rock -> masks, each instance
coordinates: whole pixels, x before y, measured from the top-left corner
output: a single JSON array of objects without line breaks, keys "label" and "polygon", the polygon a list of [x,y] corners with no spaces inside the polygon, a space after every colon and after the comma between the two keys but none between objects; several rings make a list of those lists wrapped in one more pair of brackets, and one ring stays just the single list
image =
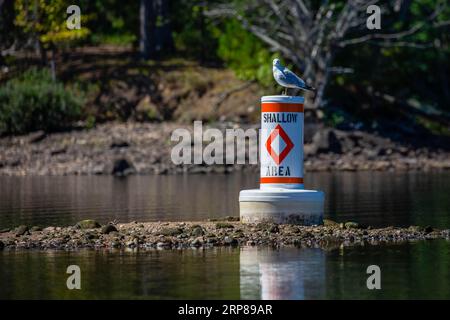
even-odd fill
[{"label": "rock", "polygon": [[[233,233],[233,237],[237,238],[241,238],[245,237],[245,234],[241,231],[243,230],[235,230],[237,231]],[[279,229],[277,232],[273,232],[275,233],[279,233]]]},{"label": "rock", "polygon": [[89,232],[84,235],[85,239],[90,240],[94,239],[98,239],[99,238],[97,234],[91,233]]},{"label": "rock", "polygon": [[126,242],[126,246],[130,248],[132,248],[136,247],[136,244],[134,240],[130,240]]},{"label": "rock", "polygon": [[256,230],[261,231],[267,231],[273,233],[275,233],[279,231],[279,229],[278,225],[273,223],[267,222],[261,222],[256,225]]},{"label": "rock", "polygon": [[4,167],[6,164],[6,166],[15,167],[21,165],[22,162],[20,158],[19,157],[15,157],[11,159],[10,159],[5,162],[3,162]]},{"label": "rock", "polygon": [[42,227],[38,226],[35,226],[31,227],[30,231],[33,232],[35,232],[42,231]]},{"label": "rock", "polygon": [[5,233],[10,232],[11,229],[9,228],[3,228],[5,229],[0,229],[0,233]]},{"label": "rock", "polygon": [[156,245],[157,248],[162,249],[170,249],[172,244],[170,241],[167,241],[163,242],[158,242]]},{"label": "rock", "polygon": [[112,232],[117,232],[117,228],[113,225],[111,224],[107,224],[102,227],[101,232],[103,234],[108,234]]},{"label": "rock", "polygon": [[126,240],[126,246],[130,248],[138,247],[139,245],[139,238],[136,237],[132,237],[134,238],[130,238],[127,242]]},{"label": "rock", "polygon": [[92,173],[96,175],[99,175],[104,173],[104,168],[105,166],[101,164],[97,164],[99,165],[95,165],[92,169]]},{"label": "rock", "polygon": [[45,228],[44,227],[43,232],[47,233],[51,233],[55,231],[55,227],[51,226]]},{"label": "rock", "polygon": [[5,246],[3,242],[1,240],[0,242],[0,250],[2,250]]},{"label": "rock", "polygon": [[179,228],[164,228],[157,232],[156,233],[157,235],[170,236],[176,236],[183,233],[183,230]]},{"label": "rock", "polygon": [[111,242],[110,245],[111,247],[116,248],[120,247],[120,242],[115,240]]},{"label": "rock", "polygon": [[222,229],[233,228],[235,227],[231,224],[224,222],[218,222],[218,224],[217,222],[215,226],[216,228],[217,229]]},{"label": "rock", "polygon": [[50,151],[50,155],[53,156],[65,153],[67,152],[67,148],[65,147],[61,147],[59,148],[55,148]]},{"label": "rock", "polygon": [[348,229],[356,229],[360,228],[360,225],[358,223],[354,222],[346,222],[344,225],[345,228]]},{"label": "rock", "polygon": [[238,216],[226,216],[224,220],[232,222],[236,222],[240,221],[240,217]]},{"label": "rock", "polygon": [[198,237],[196,238],[191,242],[191,246],[198,247],[202,246],[203,244],[203,239],[202,237]]},{"label": "rock", "polygon": [[228,245],[232,245],[233,246],[238,244],[238,240],[232,237],[226,236],[224,239],[224,244]]},{"label": "rock", "polygon": [[332,220],[328,219],[323,219],[323,225],[327,227],[338,227],[339,225],[340,224]]},{"label": "rock", "polygon": [[200,226],[195,226],[192,228],[191,235],[197,237],[202,236],[204,235],[204,231],[202,227]]},{"label": "rock", "polygon": [[28,142],[31,143],[36,143],[41,141],[46,138],[46,133],[44,131],[40,130],[40,131],[33,132],[28,135]]},{"label": "rock", "polygon": [[75,226],[76,228],[81,229],[89,229],[100,228],[101,226],[97,221],[89,219],[85,220],[83,220],[78,222]]},{"label": "rock", "polygon": [[130,145],[127,141],[120,139],[116,139],[110,144],[110,148],[112,149],[119,148],[125,148],[130,146]]},{"label": "rock", "polygon": [[301,233],[301,231],[299,227],[295,225],[289,225],[284,228],[284,233],[290,235],[294,235],[300,233]]},{"label": "rock", "polygon": [[424,232],[427,234],[431,233],[432,231],[433,233],[433,228],[431,226],[427,226],[424,228]]},{"label": "rock", "polygon": [[342,147],[340,142],[335,133],[333,129],[323,129],[325,130],[320,130],[313,136],[312,143],[312,153],[326,153],[330,152],[339,154],[342,153]]},{"label": "rock", "polygon": [[24,234],[29,232],[29,230],[28,226],[24,225],[21,225],[15,229],[15,232],[16,236],[20,236],[24,235]]},{"label": "rock", "polygon": [[135,169],[132,163],[126,159],[122,158],[114,160],[111,172],[111,174],[119,176],[122,176],[130,174],[135,172]]}]

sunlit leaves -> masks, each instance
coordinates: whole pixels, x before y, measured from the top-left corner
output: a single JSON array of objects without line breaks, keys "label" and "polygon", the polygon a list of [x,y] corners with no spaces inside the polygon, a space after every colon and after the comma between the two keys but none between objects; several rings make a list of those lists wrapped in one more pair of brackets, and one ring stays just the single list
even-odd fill
[{"label": "sunlit leaves", "polygon": [[15,24],[20,27],[25,33],[35,37],[45,46],[65,44],[72,41],[84,39],[90,32],[83,24],[87,20],[88,16],[81,15],[81,29],[69,30],[66,25],[66,20],[68,16],[65,9],[73,3],[66,0],[54,0],[50,1],[42,0],[15,0],[15,9],[16,13]]}]

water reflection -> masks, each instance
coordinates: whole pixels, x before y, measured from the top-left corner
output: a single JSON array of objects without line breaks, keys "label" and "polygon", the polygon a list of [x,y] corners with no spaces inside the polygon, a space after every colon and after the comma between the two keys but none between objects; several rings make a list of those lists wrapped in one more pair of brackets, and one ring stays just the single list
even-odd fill
[{"label": "water reflection", "polygon": [[[0,228],[15,226],[22,224],[35,225],[69,225],[86,218],[96,219],[103,223],[116,219],[121,222],[134,221],[200,220],[239,214],[238,195],[241,189],[255,188],[258,184],[258,174],[240,173],[228,175],[132,176],[124,179],[102,176],[34,177],[12,177],[0,176]],[[430,225],[443,228],[450,228],[450,173],[427,173],[342,172],[338,173],[307,173],[305,185],[325,191],[326,195],[325,212],[326,216],[338,220],[353,220],[374,226],[399,225]]]},{"label": "water reflection", "polygon": [[[72,252],[52,251],[0,251],[0,299],[240,299],[444,299],[450,299],[450,240],[408,242],[400,245],[351,247],[331,250],[284,248],[276,250],[268,248],[227,248],[179,250],[121,251],[96,251],[84,250]],[[66,286],[66,267],[72,264],[79,265],[82,273],[81,290],[68,290]],[[367,277],[366,268],[373,263],[381,268],[381,290],[368,290],[366,284]]]},{"label": "water reflection", "polygon": [[0,227],[14,226],[19,224],[56,225],[67,225],[72,224],[82,219],[93,218],[103,223],[116,219],[121,222],[137,221],[163,221],[198,220],[238,214],[238,194],[240,189],[254,187],[256,179],[250,175],[234,174],[236,175],[218,175],[208,176],[204,175],[150,176],[134,176],[126,178],[118,178],[102,176],[34,177],[12,177],[0,176]]},{"label": "water reflection", "polygon": [[[283,248],[278,250],[267,248],[262,249],[250,248],[243,248],[240,253],[240,286],[241,298],[246,299],[399,299],[450,299],[450,241],[442,240],[434,241],[420,241],[394,245],[362,246],[338,248],[332,250]],[[365,284],[369,275],[366,272],[368,265],[378,265],[381,270],[381,290],[369,290]]]},{"label": "water reflection", "polygon": [[450,228],[450,199],[448,195],[450,190],[450,172],[362,172],[350,173],[343,172],[339,173],[328,173],[308,174],[305,185],[325,191],[326,195],[325,211],[329,218],[341,220],[356,220],[372,226],[383,226],[394,225],[398,226],[421,225],[431,225],[443,228]]},{"label": "water reflection", "polygon": [[[73,252],[55,251],[0,251],[0,299],[208,299],[239,299],[239,250],[229,248],[218,248],[209,250],[184,250],[162,251],[158,250],[142,251],[104,251],[82,250]],[[81,268],[81,290],[68,290],[66,286],[67,275],[66,268],[73,263]]]},{"label": "water reflection", "polygon": [[304,249],[306,250],[290,249],[276,250],[268,248],[259,249],[246,247],[241,250],[240,255],[240,290],[242,299],[253,299],[274,300],[285,299],[289,300],[304,299],[317,299],[324,296],[325,288],[325,266],[326,252],[320,249]]}]

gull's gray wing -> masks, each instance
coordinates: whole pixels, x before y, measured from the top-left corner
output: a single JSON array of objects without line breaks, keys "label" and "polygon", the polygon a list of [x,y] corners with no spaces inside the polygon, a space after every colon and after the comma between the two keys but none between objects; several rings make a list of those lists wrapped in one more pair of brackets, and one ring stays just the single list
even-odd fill
[{"label": "gull's gray wing", "polygon": [[285,81],[299,88],[306,88],[306,85],[304,81],[294,73],[287,68],[284,68],[283,72],[285,76],[286,80]]}]

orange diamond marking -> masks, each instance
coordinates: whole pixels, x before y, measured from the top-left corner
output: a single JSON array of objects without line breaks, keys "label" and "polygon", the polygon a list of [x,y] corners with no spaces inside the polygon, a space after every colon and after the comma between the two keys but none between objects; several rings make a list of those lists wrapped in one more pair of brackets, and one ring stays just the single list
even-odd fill
[{"label": "orange diamond marking", "polygon": [[[287,134],[282,127],[278,124],[271,132],[265,144],[267,150],[270,155],[277,165],[280,165],[285,158],[292,149],[293,149],[294,145],[293,143]],[[279,155],[274,150],[271,145],[272,143],[278,135],[281,137],[286,144],[285,148],[282,151]]]}]

